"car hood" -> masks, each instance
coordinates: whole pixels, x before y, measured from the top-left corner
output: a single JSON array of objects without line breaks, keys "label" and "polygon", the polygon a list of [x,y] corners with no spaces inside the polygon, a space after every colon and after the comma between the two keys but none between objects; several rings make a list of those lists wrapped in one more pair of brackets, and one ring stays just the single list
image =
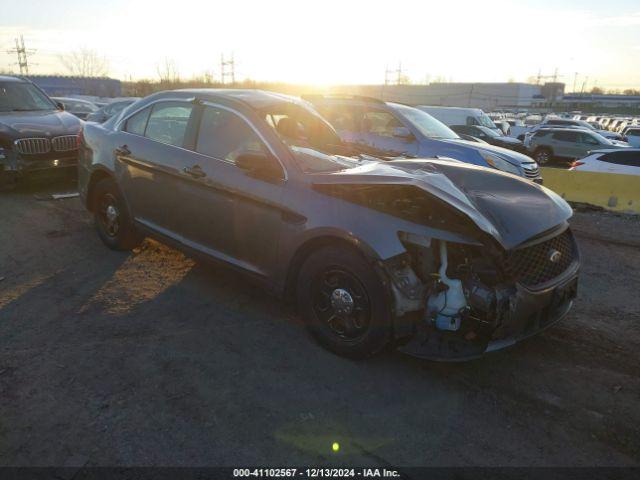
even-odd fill
[{"label": "car hood", "polygon": [[441,200],[468,217],[483,231],[493,237],[506,249],[511,249],[542,233],[560,225],[571,217],[572,209],[562,198],[547,188],[516,176],[491,169],[449,160],[399,160],[384,162],[368,162],[354,168],[334,173],[313,175],[313,185],[340,184],[351,184],[386,185],[390,184],[414,186]]},{"label": "car hood", "polygon": [[81,121],[73,115],[64,111],[36,111],[32,112],[0,112],[0,135],[7,136],[13,139],[37,136],[42,136],[49,137],[62,135],[77,134],[81,127]]},{"label": "car hood", "polygon": [[463,144],[466,146],[472,147],[480,151],[494,154],[514,165],[519,166],[524,163],[530,163],[534,160],[526,155],[525,155],[509,149],[485,143],[472,142],[460,139],[448,139],[442,141],[455,144]]}]

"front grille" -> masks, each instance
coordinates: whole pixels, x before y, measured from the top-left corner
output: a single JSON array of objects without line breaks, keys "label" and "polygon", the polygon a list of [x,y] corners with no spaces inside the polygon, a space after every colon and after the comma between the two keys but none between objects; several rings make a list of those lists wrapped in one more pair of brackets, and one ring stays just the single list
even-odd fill
[{"label": "front grille", "polygon": [[52,141],[53,150],[60,152],[72,151],[77,149],[78,135],[67,135],[53,138]]},{"label": "front grille", "polygon": [[51,149],[51,143],[49,139],[45,138],[27,138],[16,140],[14,143],[15,150],[20,154],[31,155],[48,153]]},{"label": "front grille", "polygon": [[523,169],[526,177],[529,178],[535,178],[539,176],[539,168],[529,169],[525,168]]},{"label": "front grille", "polygon": [[[558,277],[568,269],[577,257],[577,251],[570,230],[567,229],[559,235],[541,243],[509,252],[507,256],[506,269],[509,274],[525,286],[534,287],[544,284]],[[552,256],[557,258],[556,262],[551,261]]]},{"label": "front grille", "polygon": [[48,138],[27,138],[16,140],[14,144],[15,151],[21,154],[28,155],[39,155],[48,153],[52,151],[59,152],[67,152],[77,150],[77,145],[78,135],[66,135],[52,138],[50,141]]}]

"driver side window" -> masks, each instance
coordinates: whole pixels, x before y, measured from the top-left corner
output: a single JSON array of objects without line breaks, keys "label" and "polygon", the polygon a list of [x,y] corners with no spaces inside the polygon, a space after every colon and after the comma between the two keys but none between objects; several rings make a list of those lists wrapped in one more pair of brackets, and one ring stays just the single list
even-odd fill
[{"label": "driver side window", "polygon": [[234,163],[237,156],[241,153],[253,152],[260,153],[268,153],[268,150],[257,134],[241,117],[227,110],[206,106],[203,111],[195,149],[199,153],[215,158]]},{"label": "driver side window", "polygon": [[403,127],[403,124],[390,113],[382,111],[371,110],[364,113],[362,129],[364,131],[376,135],[387,137],[394,137],[395,129],[399,127]]}]

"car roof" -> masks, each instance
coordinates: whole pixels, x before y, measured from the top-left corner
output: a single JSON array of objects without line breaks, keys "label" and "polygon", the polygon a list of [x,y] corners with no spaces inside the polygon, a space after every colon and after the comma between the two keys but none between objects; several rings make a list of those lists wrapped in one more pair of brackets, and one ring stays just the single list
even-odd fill
[{"label": "car roof", "polygon": [[26,79],[20,77],[14,76],[4,75],[0,75],[0,81],[7,82],[25,83],[29,83],[30,82]]},{"label": "car roof", "polygon": [[223,99],[235,101],[245,104],[254,109],[259,109],[276,104],[283,103],[295,103],[300,104],[305,103],[293,96],[268,91],[253,89],[211,89],[183,89],[170,91],[161,93],[173,94],[180,93],[192,94],[199,99],[206,100],[212,100]]},{"label": "car roof", "polygon": [[561,127],[557,126],[559,127],[542,127],[535,132],[542,131],[550,132],[548,131],[557,132],[585,132],[598,133],[586,128],[579,127],[581,128],[573,128]]}]

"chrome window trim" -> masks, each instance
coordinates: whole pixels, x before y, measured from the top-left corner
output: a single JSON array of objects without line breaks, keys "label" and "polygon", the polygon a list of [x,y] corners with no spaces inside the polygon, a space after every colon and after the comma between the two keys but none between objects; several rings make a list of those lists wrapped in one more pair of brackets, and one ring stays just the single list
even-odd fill
[{"label": "chrome window trim", "polygon": [[[191,153],[195,153],[214,160],[238,167],[234,162],[204,154],[195,150],[191,150],[183,147],[159,142],[143,135],[139,135],[125,130],[123,128],[127,121],[133,116],[149,107],[161,102],[173,102],[186,103],[194,105],[195,97],[187,98],[164,98],[155,100],[146,104],[135,110],[119,120],[114,127],[115,130],[123,133],[147,139],[154,142],[180,149]],[[283,180],[285,183],[288,179],[288,171],[272,147],[261,132],[254,126],[244,114],[230,107],[209,101],[203,99],[199,104],[203,106],[208,106],[225,110],[230,112],[240,117],[254,131],[276,159],[283,170],[284,176]]]},{"label": "chrome window trim", "polygon": [[193,104],[195,97],[192,97],[187,99],[183,98],[164,98],[155,100],[144,105],[130,113],[126,116],[119,119],[115,125],[113,129],[134,135],[141,136],[124,130],[123,129],[123,125],[130,118],[148,107],[155,105],[156,103],[167,102],[176,102]]}]

